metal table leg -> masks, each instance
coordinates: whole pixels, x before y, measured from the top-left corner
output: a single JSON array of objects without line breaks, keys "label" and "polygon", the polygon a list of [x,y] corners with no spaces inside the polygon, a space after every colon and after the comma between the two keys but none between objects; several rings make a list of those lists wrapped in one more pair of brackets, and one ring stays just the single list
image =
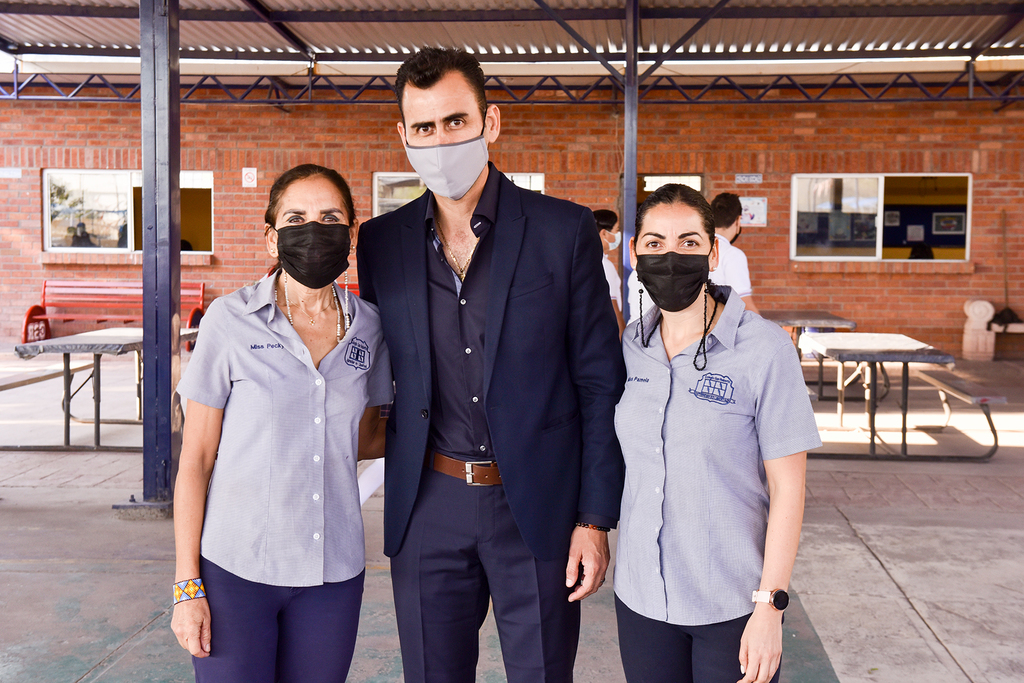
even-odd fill
[{"label": "metal table leg", "polygon": [[867,392],[871,395],[866,397],[870,435],[869,448],[869,455],[875,455],[876,445],[876,423],[875,425],[876,411],[877,381],[877,362],[871,362],[867,364],[867,370],[870,374]]},{"label": "metal table leg", "polygon": [[94,394],[94,444],[98,449],[100,445],[101,413],[100,405],[101,401],[101,394],[100,383],[101,375],[100,371],[102,354],[94,354],[93,388]]},{"label": "metal table leg", "polygon": [[907,422],[908,408],[909,386],[909,364],[905,361],[902,365],[901,385],[902,403],[901,407],[902,415],[902,430],[901,453],[903,456],[907,456],[908,452],[907,441]]},{"label": "metal table leg", "polygon": [[64,447],[70,446],[70,431],[71,411],[70,407],[71,395],[71,386],[72,376],[70,370],[70,353],[63,353],[63,374],[64,388],[63,399],[64,421]]}]

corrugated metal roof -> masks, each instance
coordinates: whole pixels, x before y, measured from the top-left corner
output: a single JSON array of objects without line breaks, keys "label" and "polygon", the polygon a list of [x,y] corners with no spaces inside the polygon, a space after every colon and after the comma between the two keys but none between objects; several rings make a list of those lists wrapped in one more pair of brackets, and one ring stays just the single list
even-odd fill
[{"label": "corrugated metal roof", "polygon": [[[734,0],[696,32],[670,61],[687,62],[779,59],[810,60],[956,56],[969,57],[983,42],[1004,31],[986,54],[1024,56],[1024,5],[1017,3],[974,3],[963,0],[860,0]],[[593,62],[592,56],[532,0],[387,0],[261,0],[268,13],[325,61],[399,61],[423,45],[457,45],[473,51],[484,62]],[[138,4],[130,0],[79,0],[72,4],[56,0],[34,0],[33,4],[0,1],[0,35],[11,43],[6,51],[21,54],[65,54],[79,56],[135,55],[139,41]],[[183,59],[202,57],[308,60],[305,54],[240,0],[181,0],[180,42]],[[619,0],[547,0],[589,44],[615,62],[623,60],[625,22]],[[641,59],[651,60],[674,44],[717,0],[645,0],[640,8],[643,18],[639,25]],[[537,66],[538,73],[553,73],[565,68],[556,65]],[[92,16],[80,16],[86,7]]]}]

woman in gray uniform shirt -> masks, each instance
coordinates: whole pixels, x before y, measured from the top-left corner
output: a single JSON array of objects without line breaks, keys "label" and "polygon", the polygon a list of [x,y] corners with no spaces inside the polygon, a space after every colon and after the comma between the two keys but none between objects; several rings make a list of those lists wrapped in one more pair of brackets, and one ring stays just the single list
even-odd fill
[{"label": "woman in gray uniform shirt", "polygon": [[789,337],[778,326],[745,309],[743,301],[727,287],[711,286],[707,277],[718,261],[713,214],[700,193],[681,185],[665,185],[648,197],[638,211],[630,258],[641,284],[641,316],[627,327],[622,340],[628,379],[614,419],[627,468],[614,579],[621,656],[628,682],[764,683],[777,680],[782,648],[781,625],[802,522],[806,451],[821,445],[798,359]]},{"label": "woman in gray uniform shirt", "polygon": [[180,644],[192,654],[197,682],[344,682],[354,649],[365,565],[363,532],[356,473],[356,458],[382,457],[384,429],[379,407],[392,399],[390,363],[376,307],[341,291],[333,281],[345,271],[357,227],[349,187],[336,171],[309,164],[286,171],[273,185],[266,214],[266,245],[281,268],[257,283],[215,300],[202,321],[197,347],[177,390],[188,401],[174,502],[176,554],[175,603],[172,626]]}]

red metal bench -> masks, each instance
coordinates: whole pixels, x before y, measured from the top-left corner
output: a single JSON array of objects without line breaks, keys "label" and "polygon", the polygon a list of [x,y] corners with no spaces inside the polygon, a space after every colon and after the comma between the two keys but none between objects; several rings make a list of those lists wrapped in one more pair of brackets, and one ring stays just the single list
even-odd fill
[{"label": "red metal bench", "polygon": [[[100,323],[109,321],[128,322],[142,322],[143,288],[141,281],[128,280],[102,281],[76,280],[71,281],[55,280],[44,280],[41,305],[32,305],[25,315],[22,331],[22,344],[51,338],[50,321],[90,320]],[[191,307],[183,318],[188,323],[182,327],[197,327],[204,311],[205,283],[180,283],[180,294],[182,312]],[[79,313],[64,309],[86,309]],[[54,313],[53,308],[62,309]]]}]

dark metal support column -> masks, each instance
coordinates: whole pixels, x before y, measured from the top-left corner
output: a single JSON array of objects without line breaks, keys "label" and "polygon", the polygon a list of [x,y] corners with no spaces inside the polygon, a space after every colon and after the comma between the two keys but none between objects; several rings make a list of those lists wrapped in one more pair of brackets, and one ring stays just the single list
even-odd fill
[{"label": "dark metal support column", "polygon": [[638,123],[638,43],[639,21],[639,0],[626,0],[626,59],[624,101],[624,159],[621,227],[622,239],[622,280],[623,284],[622,311],[624,319],[628,322],[632,313],[629,309],[628,294],[626,286],[632,269],[630,264],[628,246],[635,234],[635,217],[637,201],[637,145]]},{"label": "dark metal support column", "polygon": [[174,390],[179,377],[180,277],[180,107],[178,0],[142,0],[140,6],[142,93],[143,204],[142,211],[143,229],[144,335],[143,358],[144,365],[143,438],[144,500],[148,503],[169,503],[181,445],[181,412],[179,400]]}]

